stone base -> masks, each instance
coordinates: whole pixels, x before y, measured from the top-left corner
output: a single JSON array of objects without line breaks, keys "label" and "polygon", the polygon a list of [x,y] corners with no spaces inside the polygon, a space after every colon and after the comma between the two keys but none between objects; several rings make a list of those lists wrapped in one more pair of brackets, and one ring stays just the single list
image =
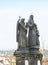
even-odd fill
[{"label": "stone base", "polygon": [[42,59],[43,55],[38,53],[39,54],[30,54],[29,51],[25,50],[27,51],[25,53],[24,50],[20,51],[22,50],[18,51],[14,51],[16,52],[14,53],[16,57],[16,65],[25,65],[25,60],[28,60],[28,64],[31,65],[37,65],[38,60],[40,60],[40,65],[42,65]]}]

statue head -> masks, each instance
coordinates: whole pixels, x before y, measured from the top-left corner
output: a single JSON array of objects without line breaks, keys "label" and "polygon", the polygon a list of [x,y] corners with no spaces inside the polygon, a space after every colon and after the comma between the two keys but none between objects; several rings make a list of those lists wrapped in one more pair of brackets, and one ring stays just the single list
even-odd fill
[{"label": "statue head", "polygon": [[33,19],[33,15],[30,15],[30,19],[34,20]]},{"label": "statue head", "polygon": [[33,15],[30,15],[28,23],[29,22],[32,26],[34,24]]},{"label": "statue head", "polygon": [[21,21],[24,25],[25,24],[24,20],[26,19],[22,18]]}]

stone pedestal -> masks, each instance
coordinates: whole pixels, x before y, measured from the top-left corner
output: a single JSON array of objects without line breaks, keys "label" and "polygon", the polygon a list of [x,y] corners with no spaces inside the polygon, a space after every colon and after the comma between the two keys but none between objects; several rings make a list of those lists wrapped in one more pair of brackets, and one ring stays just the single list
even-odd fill
[{"label": "stone pedestal", "polygon": [[38,63],[38,59],[40,61],[40,65],[42,65],[42,59],[43,55],[38,53],[38,54],[33,55],[35,54],[30,54],[28,50],[28,53],[25,54],[25,51],[24,53],[20,53],[20,51],[18,51],[18,55],[16,51],[14,54],[16,57],[16,65],[25,65],[25,60],[28,60],[28,65],[38,65],[37,61]]},{"label": "stone pedestal", "polygon": [[16,65],[25,65],[25,59],[21,57],[16,57]]}]

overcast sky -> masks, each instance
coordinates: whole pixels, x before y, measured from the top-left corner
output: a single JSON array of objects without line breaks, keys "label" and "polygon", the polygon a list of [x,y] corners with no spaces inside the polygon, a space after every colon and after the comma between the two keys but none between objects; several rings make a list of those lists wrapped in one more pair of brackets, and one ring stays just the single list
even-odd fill
[{"label": "overcast sky", "polygon": [[34,16],[34,20],[37,25],[40,35],[40,48],[43,48],[48,49],[48,0],[0,0],[0,50],[3,50],[1,49],[6,50],[13,49],[17,49],[18,43],[17,45],[16,38],[16,23],[18,19],[18,16],[24,17],[26,20],[24,21],[27,21],[29,17],[29,15],[33,14]]}]

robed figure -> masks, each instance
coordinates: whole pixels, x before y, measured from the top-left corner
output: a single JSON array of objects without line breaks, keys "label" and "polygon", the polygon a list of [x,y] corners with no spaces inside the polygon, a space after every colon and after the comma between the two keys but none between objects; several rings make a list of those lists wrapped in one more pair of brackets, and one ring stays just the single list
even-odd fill
[{"label": "robed figure", "polygon": [[26,47],[27,40],[27,36],[25,35],[27,35],[27,31],[24,21],[26,19],[23,18],[19,21],[17,21],[17,38],[18,46],[19,48],[23,48]]},{"label": "robed figure", "polygon": [[30,15],[27,25],[28,29],[29,28],[28,41],[28,45],[31,49],[32,48],[36,46],[40,47],[39,46],[39,33],[37,29],[37,25],[35,24],[33,19],[33,15]]}]

